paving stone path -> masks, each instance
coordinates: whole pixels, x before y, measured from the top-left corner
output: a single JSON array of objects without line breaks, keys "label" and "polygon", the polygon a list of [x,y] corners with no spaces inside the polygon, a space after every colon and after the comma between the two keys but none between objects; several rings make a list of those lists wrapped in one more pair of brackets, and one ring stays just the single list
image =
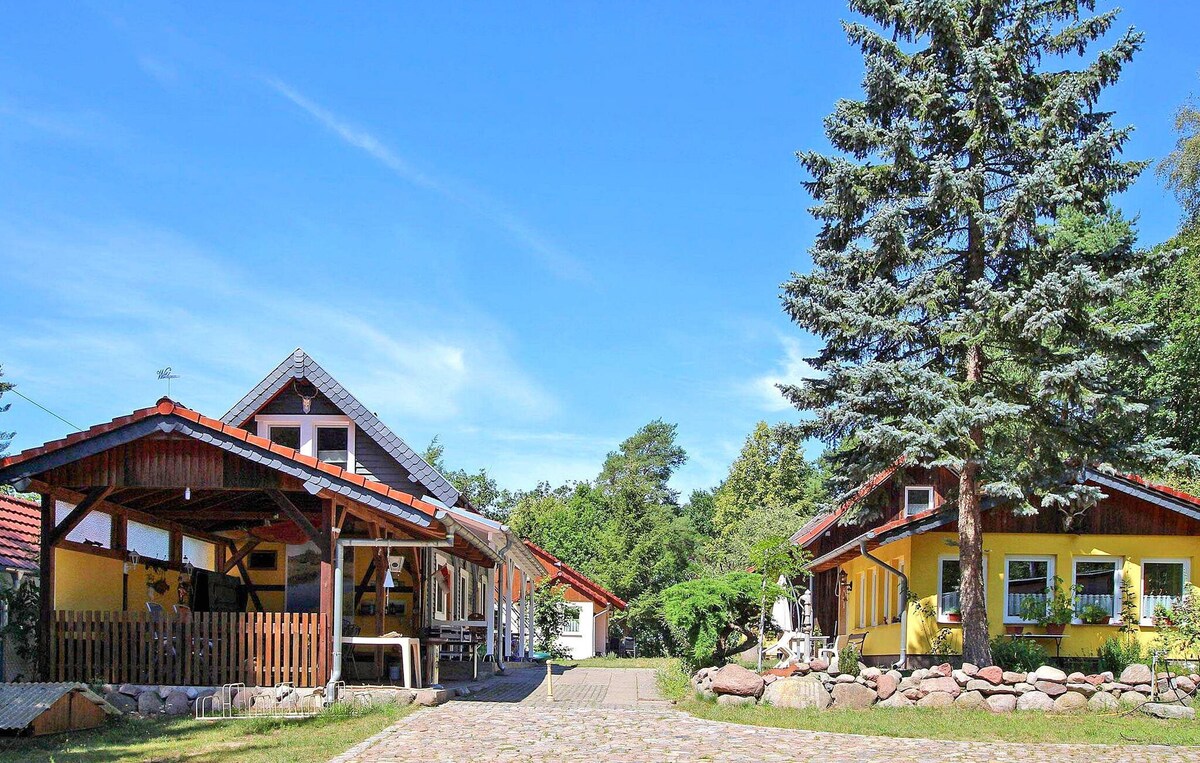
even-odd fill
[{"label": "paving stone path", "polygon": [[578,759],[620,763],[652,763],[682,761],[778,763],[804,761],[824,763],[966,761],[1104,763],[1196,763],[1196,751],[1147,746],[1049,745],[897,739],[754,727],[701,720],[675,710],[658,696],[651,671],[576,669],[555,676],[553,705],[545,698],[544,676],[521,670],[489,684],[483,690],[441,707],[415,712],[388,729],[334,759],[329,763],[559,763]]}]

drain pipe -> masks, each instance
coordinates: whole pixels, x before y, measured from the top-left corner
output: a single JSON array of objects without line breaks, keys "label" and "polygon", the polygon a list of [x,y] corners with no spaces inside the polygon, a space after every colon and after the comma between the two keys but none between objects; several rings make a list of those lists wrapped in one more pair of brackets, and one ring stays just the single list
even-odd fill
[{"label": "drain pipe", "polygon": [[333,586],[334,592],[332,634],[333,643],[332,662],[329,681],[326,686],[326,696],[329,701],[336,700],[336,684],[341,680],[342,664],[342,642],[344,602],[342,593],[344,582],[345,549],[349,547],[396,548],[436,548],[453,547],[455,540],[455,526],[451,521],[447,526],[446,538],[435,540],[376,539],[339,539],[335,542],[333,572]]},{"label": "drain pipe", "polygon": [[867,548],[867,540],[874,537],[874,532],[869,532],[866,539],[860,540],[859,545],[860,554],[872,562],[897,576],[901,580],[900,596],[903,607],[901,611],[900,632],[900,645],[898,659],[892,668],[900,669],[907,665],[907,629],[908,607],[907,602],[909,587],[908,578],[904,573],[871,554]]}]

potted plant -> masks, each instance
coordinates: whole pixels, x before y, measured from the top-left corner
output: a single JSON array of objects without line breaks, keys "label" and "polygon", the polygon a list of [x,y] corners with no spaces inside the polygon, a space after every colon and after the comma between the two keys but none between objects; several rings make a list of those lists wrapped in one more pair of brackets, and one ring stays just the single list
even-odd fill
[{"label": "potted plant", "polygon": [[1080,608],[1079,613],[1079,617],[1082,622],[1089,624],[1106,624],[1110,618],[1110,612],[1104,608],[1096,604],[1087,604]]},{"label": "potted plant", "polygon": [[1021,635],[1024,630],[1024,626],[1019,624],[1005,624],[1005,633],[1009,635]]},{"label": "potted plant", "polygon": [[1046,589],[1047,596],[1043,618],[1039,622],[1046,627],[1047,634],[1054,635],[1060,635],[1065,631],[1065,626],[1073,620],[1075,615],[1075,600],[1073,594],[1078,593],[1077,587],[1069,594],[1062,586],[1062,579],[1056,576],[1053,580],[1052,586]]},{"label": "potted plant", "polygon": [[951,607],[943,612],[943,621],[951,623],[957,623],[961,622],[961,610],[957,607]]},{"label": "potted plant", "polygon": [[[1031,595],[1023,597],[1020,601],[1018,609],[1018,616],[1023,620],[1036,623],[1043,624],[1045,621],[1047,609],[1047,601],[1039,596]],[[1020,625],[1008,626],[1017,630],[1008,632],[1022,633],[1025,628]]]}]

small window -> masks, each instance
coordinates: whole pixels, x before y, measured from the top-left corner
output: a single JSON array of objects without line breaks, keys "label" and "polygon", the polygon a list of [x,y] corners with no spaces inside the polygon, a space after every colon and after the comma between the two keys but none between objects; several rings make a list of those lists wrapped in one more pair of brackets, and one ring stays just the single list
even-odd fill
[{"label": "small window", "polygon": [[170,534],[168,530],[144,524],[134,521],[127,521],[127,548],[131,551],[135,551],[139,556],[151,559],[166,561],[170,559]]},{"label": "small window", "polygon": [[1043,557],[1027,557],[1025,558],[1008,558],[1006,565],[1005,587],[1006,591],[1004,616],[1006,621],[1027,623],[1035,621],[1046,608],[1049,588],[1054,574],[1053,558]]},{"label": "small window", "polygon": [[278,569],[278,552],[274,550],[266,550],[262,551],[251,551],[247,558],[247,566],[249,570],[266,571],[274,571]]},{"label": "small window", "polygon": [[184,535],[182,543],[183,557],[197,569],[216,571],[216,549],[213,543]]},{"label": "small window", "polygon": [[1107,624],[1110,619],[1117,616],[1120,575],[1120,565],[1117,559],[1087,559],[1079,558],[1074,560],[1074,583],[1077,592],[1075,609],[1077,618],[1095,624]]},{"label": "small window", "polygon": [[961,566],[958,558],[942,558],[940,561],[938,599],[938,619],[944,621],[961,615],[960,589],[961,583]]},{"label": "small window", "polygon": [[1157,617],[1172,610],[1180,601],[1186,592],[1188,575],[1187,564],[1184,560],[1156,560],[1142,562],[1143,590],[1141,616],[1143,624],[1152,624]]},{"label": "small window", "polygon": [[931,510],[933,506],[933,488],[925,486],[914,486],[905,488],[905,515],[908,516]]},{"label": "small window", "polygon": [[[90,511],[66,537],[66,540],[107,549],[111,549],[112,529],[112,515],[99,511]],[[63,501],[56,501],[56,524],[61,524],[76,506]]]},{"label": "small window", "polygon": [[564,633],[569,634],[579,634],[581,631],[581,609],[578,607],[568,606],[565,610],[565,618]]},{"label": "small window", "polygon": [[318,427],[316,431],[316,458],[331,465],[343,468],[348,468],[348,431],[346,427]]},{"label": "small window", "polygon": [[271,426],[269,429],[269,438],[271,442],[286,447],[299,450],[301,445],[301,428],[298,426]]}]

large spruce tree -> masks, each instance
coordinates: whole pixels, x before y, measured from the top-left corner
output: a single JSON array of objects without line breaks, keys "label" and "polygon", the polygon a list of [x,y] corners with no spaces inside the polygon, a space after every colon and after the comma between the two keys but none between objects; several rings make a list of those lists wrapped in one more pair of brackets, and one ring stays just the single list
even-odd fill
[{"label": "large spruce tree", "polygon": [[850,0],[865,22],[845,24],[849,39],[864,55],[863,98],[839,101],[825,126],[835,154],[801,153],[821,230],[812,249],[813,270],[784,284],[785,309],[797,323],[825,340],[821,353],[810,361],[820,376],[783,390],[797,406],[814,413],[806,431],[838,447],[830,458],[846,489],[901,458],[912,464],[948,466],[960,474],[957,499],[965,661],[991,664],[982,577],[981,508],[995,501],[1023,511],[1063,509],[1067,520],[1102,496],[1078,482],[1084,466],[1130,470],[1175,457],[1165,442],[1140,431],[1147,409],[1116,384],[1116,366],[1145,363],[1147,326],[1122,324],[1113,306],[1154,265],[1107,203],[1112,195],[1127,188],[1145,165],[1120,157],[1129,133],[1098,107],[1098,98],[1140,47],[1143,37],[1132,30],[1117,35],[1112,46],[1089,58],[1089,45],[1110,32],[1117,12],[1096,13],[1090,0]]}]

